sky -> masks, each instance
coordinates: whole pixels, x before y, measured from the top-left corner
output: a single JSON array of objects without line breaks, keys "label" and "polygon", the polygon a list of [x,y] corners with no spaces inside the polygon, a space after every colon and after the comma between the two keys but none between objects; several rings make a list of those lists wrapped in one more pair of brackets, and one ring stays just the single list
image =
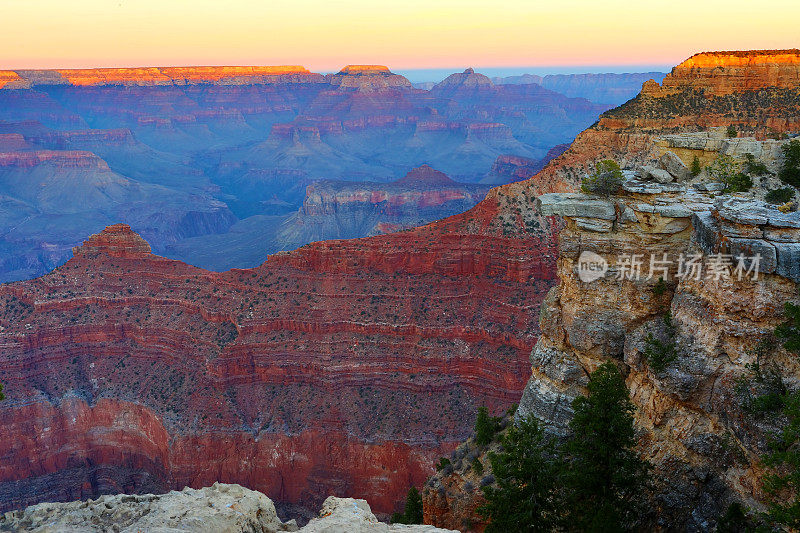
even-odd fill
[{"label": "sky", "polygon": [[262,0],[0,0],[0,69],[196,65],[302,65],[316,72],[336,71],[345,64],[384,64],[398,72],[458,70],[468,67],[496,69],[493,73],[505,75],[540,69],[536,72],[662,70],[699,51],[800,47],[800,0],[672,0],[668,2],[639,2],[632,0],[505,0],[498,2],[463,0],[407,0],[400,2],[353,0],[294,0],[290,2]]}]

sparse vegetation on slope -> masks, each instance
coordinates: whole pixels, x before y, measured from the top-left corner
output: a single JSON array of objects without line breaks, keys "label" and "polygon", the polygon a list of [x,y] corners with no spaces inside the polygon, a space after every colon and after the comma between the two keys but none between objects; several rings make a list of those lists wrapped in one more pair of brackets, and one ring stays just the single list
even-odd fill
[{"label": "sparse vegetation on slope", "polygon": [[592,176],[588,176],[582,181],[581,188],[585,193],[596,194],[604,196],[609,196],[616,193],[622,185],[624,178],[618,163],[612,160],[604,160],[596,163],[596,171]]}]

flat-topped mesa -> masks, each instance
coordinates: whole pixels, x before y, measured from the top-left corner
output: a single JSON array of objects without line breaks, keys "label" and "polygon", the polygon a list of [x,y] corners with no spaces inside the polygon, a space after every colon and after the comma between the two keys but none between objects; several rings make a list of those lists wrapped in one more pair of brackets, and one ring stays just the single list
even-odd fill
[{"label": "flat-topped mesa", "polygon": [[177,85],[186,84],[213,83],[229,85],[286,82],[297,82],[318,83],[323,81],[323,76],[309,71],[305,67],[297,65],[287,66],[212,66],[178,67],[160,67],[161,72],[170,77]]},{"label": "flat-topped mesa", "polygon": [[42,85],[93,86],[155,86],[209,84],[224,85],[306,82],[311,83],[324,82],[324,76],[308,71],[305,67],[294,65],[287,66],[211,66],[103,68],[0,71],[0,89],[13,89],[28,88]]},{"label": "flat-topped mesa", "polygon": [[29,84],[25,80],[21,78],[19,74],[13,71],[0,71],[0,89],[6,88],[9,89],[13,89],[28,88]]},{"label": "flat-topped mesa", "polygon": [[50,164],[65,168],[82,168],[87,169],[110,170],[106,161],[89,151],[73,150],[34,150],[32,151],[16,151],[0,152],[0,167],[25,168],[31,168],[41,164]]},{"label": "flat-topped mesa", "polygon": [[122,258],[143,258],[151,255],[151,249],[148,243],[127,224],[115,224],[107,227],[97,234],[91,236],[80,246],[73,248],[73,256],[78,257],[93,257],[99,254],[106,254],[111,257]]},{"label": "flat-topped mesa", "polygon": [[[800,89],[800,49],[790,50],[765,50],[706,52],[695,54],[672,69],[662,82],[661,91],[667,94],[687,88],[703,90],[708,95],[723,96],[742,91],[753,91],[768,88]],[[651,82],[646,82],[647,87],[642,88],[652,94],[656,94]]]},{"label": "flat-topped mesa", "polygon": [[331,85],[345,89],[357,89],[363,91],[369,91],[396,88],[411,89],[412,85],[405,77],[391,72],[388,67],[380,65],[347,65],[337,73],[327,75],[326,78]]},{"label": "flat-topped mesa", "polygon": [[379,65],[347,65],[338,72],[339,75],[383,75],[387,76],[394,75],[387,66]]}]

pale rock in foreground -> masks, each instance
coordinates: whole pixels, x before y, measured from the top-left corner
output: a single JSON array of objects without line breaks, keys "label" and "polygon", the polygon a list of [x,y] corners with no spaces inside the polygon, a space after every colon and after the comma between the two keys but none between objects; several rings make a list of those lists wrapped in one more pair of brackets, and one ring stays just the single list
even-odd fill
[{"label": "pale rock in foreground", "polygon": [[378,521],[365,500],[349,498],[339,498],[331,496],[325,500],[319,517],[311,520],[307,526],[303,527],[300,531],[304,533],[382,533],[387,532],[432,533],[440,532],[444,533],[453,531],[426,525],[412,525],[386,524]]},{"label": "pale rock in foreground", "polygon": [[278,518],[272,501],[261,493],[237,485],[216,483],[210,487],[198,489],[187,488],[160,495],[112,495],[102,496],[94,500],[63,503],[46,503],[30,506],[23,510],[7,512],[0,517],[0,531],[30,531],[40,533],[138,532],[171,533],[183,531],[217,533],[276,533],[282,531],[298,531],[294,521],[284,524]]},{"label": "pale rock in foreground", "polygon": [[235,484],[216,484],[200,489],[189,488],[160,495],[107,495],[94,500],[63,503],[43,503],[0,515],[0,532],[73,533],[117,532],[122,533],[175,533],[182,532],[205,533],[271,533],[298,531],[306,533],[386,533],[390,532],[431,533],[451,531],[423,525],[389,525],[378,521],[365,500],[330,497],[325,501],[319,516],[300,530],[294,520],[284,523],[278,518],[273,502],[263,494]]}]

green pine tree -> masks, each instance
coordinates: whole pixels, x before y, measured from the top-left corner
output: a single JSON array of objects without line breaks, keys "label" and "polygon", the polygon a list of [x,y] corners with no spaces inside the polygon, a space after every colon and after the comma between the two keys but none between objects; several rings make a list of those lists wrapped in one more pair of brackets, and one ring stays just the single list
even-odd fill
[{"label": "green pine tree", "polygon": [[557,493],[559,465],[554,459],[556,455],[553,439],[547,437],[533,417],[528,417],[510,428],[502,440],[502,453],[489,454],[496,485],[482,488],[487,502],[478,512],[488,520],[487,533],[524,532],[549,532],[556,528],[561,510],[556,497]]},{"label": "green pine tree", "polygon": [[783,182],[796,188],[800,188],[800,140],[793,140],[785,144],[781,147],[784,157],[784,161],[782,167],[779,172],[779,177]]},{"label": "green pine tree", "polygon": [[492,442],[497,431],[498,430],[499,418],[489,416],[487,408],[482,405],[478,410],[478,412],[475,424],[475,441],[478,446],[485,446]]},{"label": "green pine tree", "polygon": [[5,397],[3,393],[3,386],[0,382],[0,401],[4,400]]},{"label": "green pine tree", "polygon": [[[786,421],[779,432],[769,441],[770,450],[764,457],[764,463],[773,469],[764,479],[764,487],[771,500],[767,515],[774,522],[795,529],[800,528],[800,391],[782,392],[782,413]],[[784,342],[783,347],[796,354],[800,354],[800,306],[786,301],[785,306],[786,321],[775,329],[775,335]]]},{"label": "green pine tree", "polygon": [[764,487],[771,500],[768,510],[768,518],[779,524],[787,526],[795,530],[800,528],[800,392],[794,392],[786,395],[783,414],[788,422],[770,442],[770,452],[765,455],[764,460],[766,465],[772,467],[772,471],[764,478]]},{"label": "green pine tree", "polygon": [[796,354],[800,354],[800,305],[789,302],[784,303],[785,311],[786,321],[777,327],[775,331],[776,337],[784,342],[783,346],[788,350]]},{"label": "green pine tree", "polygon": [[697,176],[701,173],[702,169],[700,162],[697,156],[694,156],[690,168],[690,172],[693,177]]},{"label": "green pine tree", "polygon": [[397,512],[392,515],[391,519],[391,523],[398,524],[422,524],[423,520],[423,504],[421,495],[416,487],[411,487],[408,492],[404,512],[402,513]]},{"label": "green pine tree", "polygon": [[633,449],[636,444],[633,415],[634,408],[622,376],[614,364],[608,361],[591,374],[588,386],[588,396],[576,398],[573,403],[575,414],[570,426],[573,433],[566,445],[568,460],[564,481],[567,498],[567,529],[603,532],[630,530],[640,517],[650,464],[641,459]]}]

